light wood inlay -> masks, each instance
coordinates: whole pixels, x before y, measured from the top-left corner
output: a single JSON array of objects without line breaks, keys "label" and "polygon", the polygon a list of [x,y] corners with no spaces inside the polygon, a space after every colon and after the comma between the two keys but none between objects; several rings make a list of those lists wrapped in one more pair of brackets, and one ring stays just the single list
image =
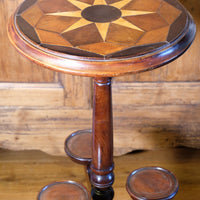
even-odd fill
[{"label": "light wood inlay", "polygon": [[62,32],[62,34],[69,31],[79,28],[80,28],[87,25],[91,24],[91,22],[86,20],[83,18],[80,19],[80,20],[75,23],[67,29]]},{"label": "light wood inlay", "polygon": [[93,4],[94,5],[107,5],[107,2],[104,0],[95,0]]},{"label": "light wood inlay", "polygon": [[[95,47],[96,43],[103,42],[111,42],[118,46],[121,46],[120,51],[126,50],[127,46],[131,47],[157,43],[160,42],[167,42],[167,35],[170,35],[171,27],[171,26],[179,17],[183,11],[167,2],[168,0],[122,0],[116,1],[94,0],[95,1],[87,0],[78,1],[76,0],[36,0],[35,4],[30,7],[26,6],[26,1],[21,5],[25,5],[23,12],[17,18],[23,17],[28,24],[22,23],[24,22],[18,23],[19,29],[32,40],[37,43],[44,43],[34,38],[43,38],[39,35],[43,32],[37,31],[37,36],[31,37],[29,24],[32,25],[32,36],[36,25],[36,28],[45,31],[47,38],[53,37],[52,32],[56,32],[61,35],[62,35],[66,42],[64,46],[68,48],[73,47],[77,47],[77,55],[81,51],[90,56],[83,46],[88,45],[90,46],[90,50],[93,49],[91,53],[95,53],[99,52],[100,57],[109,55],[105,52],[113,53],[117,52],[115,48],[111,51],[111,45],[109,44],[102,45],[102,50],[100,46]],[[92,30],[95,36],[89,35],[93,38],[88,39],[88,35],[89,29],[86,32],[86,28],[92,27],[86,25],[92,25],[93,23],[96,25],[97,29]],[[59,39],[57,43],[55,39],[53,50],[62,51],[63,53]],[[133,29],[142,33],[135,33],[129,34],[128,38],[124,39],[128,33],[125,32],[129,29]],[[71,41],[74,33],[78,31],[83,35],[78,37],[78,41],[74,41],[76,38]],[[108,46],[109,50],[104,52],[103,46]],[[100,35],[103,41],[95,38],[96,35]],[[119,25],[117,28],[118,32],[112,28],[115,25]],[[49,49],[52,42],[47,43]],[[185,28],[183,23],[181,29]],[[177,35],[171,34],[174,38]],[[71,52],[75,53],[75,48]],[[158,35],[162,32],[163,36]],[[125,52],[121,54],[125,56]],[[171,35],[169,40],[172,40]],[[99,50],[95,50],[96,47]]]},{"label": "light wood inlay", "polygon": [[103,40],[105,41],[107,34],[110,23],[95,23],[97,27],[99,32],[101,35]]},{"label": "light wood inlay", "polygon": [[127,27],[133,29],[138,30],[143,32],[143,30],[132,24],[126,20],[122,18],[119,19],[113,22],[113,24],[118,24],[118,25]]},{"label": "light wood inlay", "polygon": [[144,15],[154,13],[156,12],[139,11],[127,10],[121,10],[122,14],[122,17],[129,16],[133,16]]},{"label": "light wood inlay", "polygon": [[91,4],[80,2],[81,1],[72,0],[67,0],[77,7],[82,10],[92,5],[89,5]]},{"label": "light wood inlay", "polygon": [[70,11],[72,12],[68,11],[70,12],[63,12],[49,13],[47,15],[61,16],[76,17],[81,17],[81,11]]}]

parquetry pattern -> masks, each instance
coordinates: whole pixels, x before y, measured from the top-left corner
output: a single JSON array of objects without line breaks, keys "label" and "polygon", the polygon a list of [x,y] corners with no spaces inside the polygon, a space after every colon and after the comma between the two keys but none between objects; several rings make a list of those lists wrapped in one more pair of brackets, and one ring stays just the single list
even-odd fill
[{"label": "parquetry pattern", "polygon": [[[104,56],[113,57],[126,56],[127,52],[131,52],[135,48],[141,49],[143,46],[144,52],[148,50],[150,46],[156,48],[165,44],[176,38],[183,28],[186,20],[180,7],[176,7],[171,0],[26,0],[19,9],[17,14],[16,21],[20,31],[33,41],[44,47],[62,52],[85,56]],[[181,22],[178,30],[174,29],[172,25],[179,20]]]}]

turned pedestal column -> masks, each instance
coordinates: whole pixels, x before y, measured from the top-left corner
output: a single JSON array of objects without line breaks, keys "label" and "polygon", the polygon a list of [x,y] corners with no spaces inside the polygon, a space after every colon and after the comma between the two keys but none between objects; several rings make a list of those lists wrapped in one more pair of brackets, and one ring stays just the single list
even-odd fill
[{"label": "turned pedestal column", "polygon": [[[93,127],[92,132],[93,130],[92,143],[92,161],[90,166],[91,172],[90,179],[92,185],[99,189],[93,189],[92,195],[95,200],[99,198],[94,196],[101,196],[101,199],[112,199],[113,195],[114,195],[113,191],[111,187],[114,181],[114,175],[113,171],[114,167],[113,158],[113,129],[112,106],[112,99],[111,82],[111,78],[94,78],[94,86],[93,109]],[[104,192],[106,188],[106,193]]]}]

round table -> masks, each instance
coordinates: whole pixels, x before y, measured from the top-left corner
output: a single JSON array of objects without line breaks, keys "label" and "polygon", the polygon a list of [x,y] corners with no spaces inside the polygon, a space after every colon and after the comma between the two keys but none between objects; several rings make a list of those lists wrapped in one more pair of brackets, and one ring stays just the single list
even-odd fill
[{"label": "round table", "polygon": [[10,19],[8,27],[8,31],[10,40],[16,49],[23,55],[34,62],[44,67],[60,72],[74,75],[94,77],[93,117],[92,138],[92,155],[90,167],[91,172],[90,176],[91,184],[96,188],[100,190],[106,190],[111,187],[114,181],[113,144],[113,126],[112,111],[111,88],[111,79],[113,77],[142,72],[160,67],[172,61],[185,52],[192,42],[194,40],[196,29],[193,19],[186,9],[176,0],[25,0]]}]

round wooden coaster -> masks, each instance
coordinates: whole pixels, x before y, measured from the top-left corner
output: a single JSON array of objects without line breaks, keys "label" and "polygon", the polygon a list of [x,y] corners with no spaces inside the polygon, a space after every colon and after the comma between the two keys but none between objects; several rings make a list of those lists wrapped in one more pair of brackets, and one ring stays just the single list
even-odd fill
[{"label": "round wooden coaster", "polygon": [[73,181],[62,181],[60,182],[55,182],[43,187],[38,196],[38,199],[36,200],[89,200],[91,199],[88,192],[86,188],[78,183],[77,183]]},{"label": "round wooden coaster", "polygon": [[146,168],[141,168],[134,171],[130,174],[127,180],[127,184],[126,187],[128,192],[132,198],[132,199],[137,200],[168,200],[173,198],[176,194],[179,186],[176,178],[172,173],[165,169],[158,167],[144,167]]},{"label": "round wooden coaster", "polygon": [[88,164],[91,162],[92,146],[92,130],[81,130],[73,133],[66,139],[65,144],[65,150],[66,154],[76,162],[83,164]]}]

